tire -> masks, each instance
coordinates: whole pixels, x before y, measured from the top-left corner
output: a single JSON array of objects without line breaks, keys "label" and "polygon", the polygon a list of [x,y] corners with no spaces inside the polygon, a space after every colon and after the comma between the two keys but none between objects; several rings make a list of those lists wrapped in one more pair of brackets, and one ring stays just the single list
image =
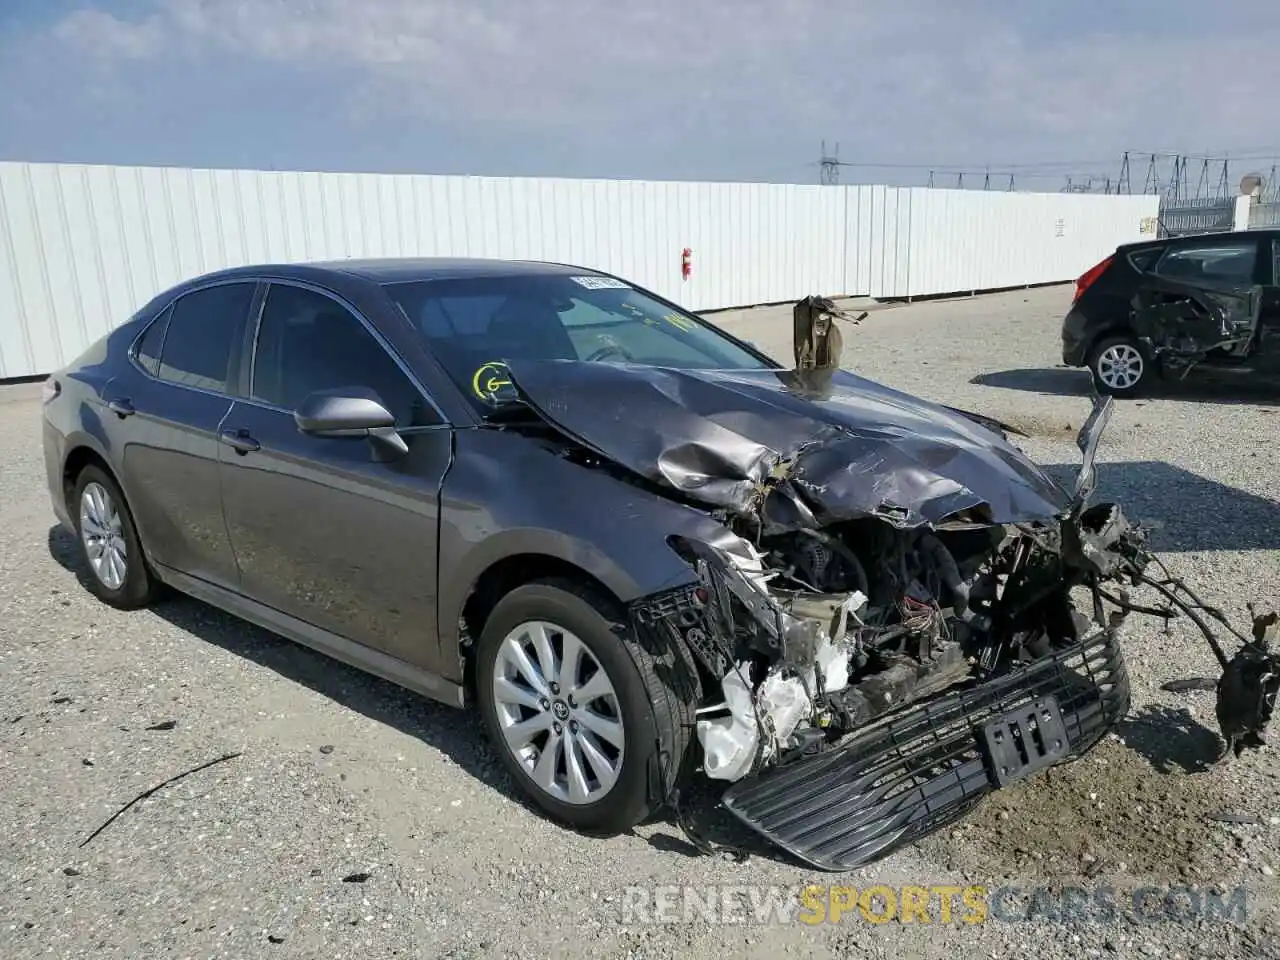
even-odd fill
[{"label": "tire", "polygon": [[[636,640],[617,605],[581,584],[563,579],[524,584],[502,598],[488,617],[476,647],[476,691],[487,735],[508,771],[536,806],[553,819],[587,833],[610,835],[627,831],[661,808],[681,766],[694,729],[694,712],[701,695],[696,667],[682,646],[674,650],[649,650]],[[592,694],[601,687],[588,659],[601,669],[613,695],[581,702],[568,691],[575,684],[565,670],[565,645],[576,638],[585,650],[576,688]],[[555,687],[540,669],[532,683],[515,665],[514,648],[525,649],[530,669],[538,666],[539,624],[557,663]],[[569,762],[572,758],[584,773],[575,797]],[[618,726],[600,726],[600,720],[620,720],[621,745],[601,734],[617,735]],[[509,744],[507,732],[516,723],[527,724],[513,737],[515,746]],[[545,697],[535,694],[538,681],[545,681],[550,692]],[[524,743],[528,726],[543,729]],[[612,777],[598,775],[599,764],[612,771]],[[504,681],[499,694],[494,678]],[[549,757],[546,749],[559,737]]]},{"label": "tire", "polygon": [[1088,364],[1095,386],[1099,392],[1123,398],[1136,396],[1153,377],[1153,360],[1140,342],[1130,334],[1108,337],[1096,343],[1090,352]]},{"label": "tire", "polygon": [[[95,465],[88,465],[77,476],[69,508],[87,569],[87,587],[102,601],[119,609],[127,610],[145,607],[157,597],[160,586],[147,564],[128,504],[118,484],[107,472]],[[104,562],[105,553],[99,554],[92,547],[84,529],[91,524],[112,534],[112,544],[123,548],[115,555],[118,562]]]}]

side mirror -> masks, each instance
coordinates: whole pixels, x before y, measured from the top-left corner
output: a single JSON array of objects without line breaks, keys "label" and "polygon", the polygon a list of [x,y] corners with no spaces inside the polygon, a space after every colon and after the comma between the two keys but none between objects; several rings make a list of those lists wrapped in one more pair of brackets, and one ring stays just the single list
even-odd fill
[{"label": "side mirror", "polygon": [[355,392],[337,393],[320,391],[307,396],[294,413],[295,422],[302,433],[322,438],[365,437],[374,448],[375,458],[383,463],[409,452],[407,445],[396,431],[394,416],[372,392]]}]

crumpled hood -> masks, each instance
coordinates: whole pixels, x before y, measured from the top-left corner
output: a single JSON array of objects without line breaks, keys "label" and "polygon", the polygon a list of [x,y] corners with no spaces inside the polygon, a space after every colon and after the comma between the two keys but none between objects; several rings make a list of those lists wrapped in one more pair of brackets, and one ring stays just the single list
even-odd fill
[{"label": "crumpled hood", "polygon": [[938,522],[959,511],[977,507],[997,524],[1049,520],[1069,510],[1071,498],[1044,471],[993,430],[961,412],[908,395],[843,371],[705,371],[607,363],[552,360],[511,362],[508,369],[517,392],[543,419],[592,450],[640,475],[700,503],[760,521],[767,532],[875,515],[904,528]]}]

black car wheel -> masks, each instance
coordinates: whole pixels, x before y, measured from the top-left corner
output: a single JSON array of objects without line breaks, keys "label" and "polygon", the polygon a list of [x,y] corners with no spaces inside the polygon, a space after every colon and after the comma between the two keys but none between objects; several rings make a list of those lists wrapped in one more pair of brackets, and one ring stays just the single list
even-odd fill
[{"label": "black car wheel", "polygon": [[560,580],[525,584],[505,596],[489,615],[476,648],[476,689],[487,733],[507,769],[537,806],[557,820],[584,831],[607,833],[623,832],[646,818],[662,804],[650,786],[655,763],[664,778],[674,777],[688,746],[700,691],[696,670],[684,648],[655,653],[638,644],[612,603],[576,583]]},{"label": "black car wheel", "polygon": [[1089,367],[1098,391],[1118,397],[1130,397],[1136,395],[1140,388],[1150,379],[1151,361],[1141,344],[1132,336],[1123,335],[1105,338],[1094,346],[1089,356]]},{"label": "black car wheel", "polygon": [[159,586],[147,565],[133,519],[123,494],[114,479],[98,466],[91,465],[84,468],[77,477],[69,507],[89,572],[88,587],[101,600],[119,609],[135,609],[149,604],[156,596]]}]

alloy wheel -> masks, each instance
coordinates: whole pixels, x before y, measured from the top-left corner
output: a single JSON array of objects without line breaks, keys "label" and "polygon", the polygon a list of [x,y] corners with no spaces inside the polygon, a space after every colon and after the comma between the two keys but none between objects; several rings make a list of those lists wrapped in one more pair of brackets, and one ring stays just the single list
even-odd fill
[{"label": "alloy wheel", "polygon": [[1129,343],[1115,343],[1102,352],[1097,361],[1097,371],[1099,379],[1109,388],[1117,390],[1129,390],[1139,382],[1143,375],[1145,362],[1139,350]]},{"label": "alloy wheel", "polygon": [[80,525],[81,537],[91,569],[100,582],[110,590],[120,590],[128,574],[128,552],[120,511],[110,493],[100,484],[92,481],[83,488],[80,504]]},{"label": "alloy wheel", "polygon": [[605,796],[617,781],[624,760],[625,738],[621,709],[615,687],[600,661],[576,635],[552,622],[528,621],[513,628],[499,646],[493,673],[493,701],[505,746],[540,790],[560,801],[577,805],[593,803]]}]

